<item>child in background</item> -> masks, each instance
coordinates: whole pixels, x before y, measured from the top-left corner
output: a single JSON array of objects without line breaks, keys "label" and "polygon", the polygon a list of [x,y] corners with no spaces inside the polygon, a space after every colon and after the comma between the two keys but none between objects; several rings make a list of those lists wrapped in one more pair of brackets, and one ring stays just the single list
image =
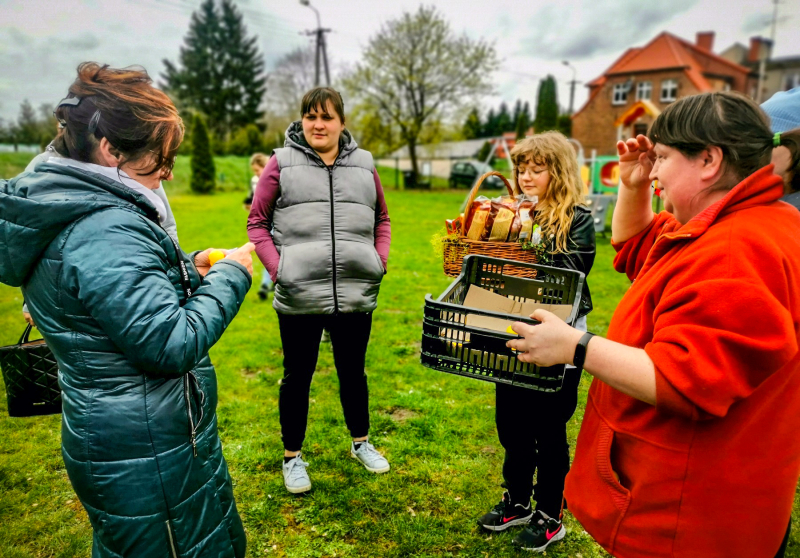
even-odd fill
[{"label": "child in background", "polygon": [[[254,153],[250,159],[250,164],[253,174],[250,184],[250,190],[248,196],[244,201],[245,207],[249,213],[252,203],[258,183],[259,179],[267,164],[268,158],[264,153]],[[257,294],[260,300],[265,301],[268,297],[268,293],[274,289],[274,285],[268,272],[264,269],[262,276],[262,280]]]},{"label": "child in background", "polygon": [[[479,519],[479,524],[487,530],[502,531],[514,525],[529,524],[514,540],[514,544],[526,550],[544,551],[548,545],[564,538],[565,529],[561,521],[564,484],[570,465],[566,426],[576,408],[581,371],[568,365],[561,390],[554,393],[536,391],[526,388],[501,384],[496,385],[496,423],[500,442],[505,450],[503,472],[505,492],[499,504]],[[560,132],[544,132],[527,138],[517,143],[511,152],[517,193],[538,197],[534,220],[541,228],[543,240],[549,244],[550,266],[578,270],[588,275],[595,259],[595,232],[590,210],[583,206],[584,195],[575,150]],[[576,328],[586,331],[586,315],[593,309],[588,284],[584,284]],[[534,472],[537,476],[535,495],[533,483]],[[532,510],[531,495],[536,499],[536,506]]]},{"label": "child in background", "polygon": [[245,207],[248,211],[251,209],[253,199],[259,179],[268,161],[268,157],[262,153],[254,153],[250,159],[250,165],[253,175],[251,178],[249,191],[247,196],[244,201]]}]

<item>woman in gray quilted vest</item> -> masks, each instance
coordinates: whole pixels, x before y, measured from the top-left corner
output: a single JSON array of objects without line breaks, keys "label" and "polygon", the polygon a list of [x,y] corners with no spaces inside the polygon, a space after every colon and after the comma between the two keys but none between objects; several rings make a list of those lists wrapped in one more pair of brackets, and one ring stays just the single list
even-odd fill
[{"label": "woman in gray quilted vest", "polygon": [[283,473],[286,489],[293,494],[309,491],[311,484],[301,452],[307,425],[310,383],[316,366],[322,330],[328,330],[340,385],[340,397],[351,440],[350,453],[372,473],[389,472],[389,462],[368,442],[369,420],[365,357],[381,282],[386,270],[391,232],[382,187],[370,153],[359,148],[345,126],[344,104],[339,93],[328,87],[310,90],[301,101],[301,120],[291,124],[286,133],[285,147],[275,150],[259,180],[248,222],[248,234],[260,259],[276,284],[273,305],[277,312],[284,355],[284,377],[280,387],[279,406],[284,455]]},{"label": "woman in gray quilted vest", "polygon": [[209,269],[209,250],[186,255],[165,229],[168,211],[154,191],[171,178],[175,154],[183,137],[183,124],[170,98],[153,87],[145,70],[114,69],[91,62],[79,65],[78,76],[54,113],[62,126],[52,146],[60,156],[38,161],[32,170],[0,184],[0,230],[6,232],[0,258],[0,283],[22,287],[28,310],[58,362],[63,403],[62,453],[70,482],[87,513],[93,529],[92,558],[244,558],[246,550],[245,532],[235,504],[232,486],[216,425],[217,381],[208,353],[237,313],[251,284],[253,244],[245,245]]}]

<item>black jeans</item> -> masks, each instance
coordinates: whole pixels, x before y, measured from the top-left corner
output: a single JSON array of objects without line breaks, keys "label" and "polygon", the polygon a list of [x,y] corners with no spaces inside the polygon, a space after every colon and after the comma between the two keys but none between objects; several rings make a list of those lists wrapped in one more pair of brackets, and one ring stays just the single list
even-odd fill
[{"label": "black jeans", "polygon": [[560,391],[553,393],[540,392],[524,388],[498,384],[496,390],[496,423],[500,441],[505,450],[505,459],[503,467],[504,484],[509,492],[512,502],[526,505],[532,494],[534,473],[538,473],[535,494],[537,504],[535,508],[556,519],[560,516],[565,478],[570,468],[569,445],[567,441],[566,426],[577,406],[577,394],[581,373],[576,368],[568,368]]},{"label": "black jeans", "polygon": [[335,365],[340,385],[340,397],[346,424],[353,439],[367,436],[369,429],[368,398],[367,378],[365,372],[365,357],[371,331],[372,313],[350,313],[327,315],[289,315],[278,312],[278,317],[284,356],[284,375],[279,392],[279,408],[282,437],[285,450],[300,451],[305,437],[308,416],[310,384],[316,367],[323,328],[329,330]]},{"label": "black jeans", "polygon": [[777,554],[776,554],[775,558],[784,558],[791,530],[791,517],[786,531],[785,536],[779,549]]}]

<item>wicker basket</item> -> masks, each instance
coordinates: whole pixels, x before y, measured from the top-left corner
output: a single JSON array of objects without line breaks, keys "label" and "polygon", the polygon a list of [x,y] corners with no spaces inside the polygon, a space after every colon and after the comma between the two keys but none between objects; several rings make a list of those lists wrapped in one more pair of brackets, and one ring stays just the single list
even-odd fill
[{"label": "wicker basket", "polygon": [[[525,250],[519,242],[498,242],[478,241],[469,239],[463,236],[466,231],[462,231],[462,235],[459,239],[448,238],[443,241],[443,268],[446,275],[456,277],[461,273],[463,258],[469,254],[479,255],[516,261],[531,264],[537,263],[536,253],[532,250]],[[490,171],[481,176],[474,186],[471,192],[463,215],[468,216],[479,189],[484,180],[491,175],[498,176],[503,180],[509,195],[514,196],[513,188],[505,177],[497,171]],[[504,273],[517,276],[531,278],[536,276],[536,271],[530,268],[510,266]]]}]

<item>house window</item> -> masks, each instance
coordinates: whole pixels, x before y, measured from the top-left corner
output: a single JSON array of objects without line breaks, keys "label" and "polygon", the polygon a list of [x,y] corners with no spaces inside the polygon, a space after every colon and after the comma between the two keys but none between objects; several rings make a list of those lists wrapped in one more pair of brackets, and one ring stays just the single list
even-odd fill
[{"label": "house window", "polygon": [[612,105],[624,105],[627,101],[628,90],[629,88],[627,83],[618,83],[614,85],[613,92]]},{"label": "house window", "polygon": [[633,137],[635,137],[639,135],[645,135],[647,134],[648,126],[646,123],[636,123],[633,127]]},{"label": "house window", "polygon": [[660,102],[674,102],[677,98],[677,94],[678,84],[677,80],[673,79],[670,79],[661,81],[661,91]]},{"label": "house window", "polygon": [[796,73],[794,74],[787,74],[785,77],[785,83],[784,90],[788,90],[787,91],[800,86],[800,73]]},{"label": "house window", "polygon": [[650,100],[652,91],[652,82],[639,82],[637,85],[637,89],[636,96],[637,100]]}]

